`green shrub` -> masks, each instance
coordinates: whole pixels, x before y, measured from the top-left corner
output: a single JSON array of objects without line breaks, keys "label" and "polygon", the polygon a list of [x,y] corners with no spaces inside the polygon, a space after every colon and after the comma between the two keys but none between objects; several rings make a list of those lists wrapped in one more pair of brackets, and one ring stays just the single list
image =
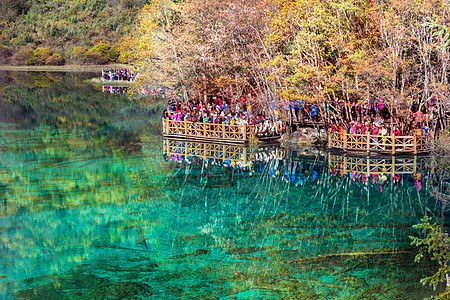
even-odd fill
[{"label": "green shrub", "polygon": [[106,64],[108,61],[108,59],[102,55],[103,54],[99,52],[92,49],[91,49],[87,51],[84,57],[84,62],[88,64]]},{"label": "green shrub", "polygon": [[12,54],[12,53],[11,49],[3,45],[0,45],[0,64],[6,64],[8,63],[10,58]]},{"label": "green shrub", "polygon": [[46,59],[45,64],[48,65],[60,66],[65,64],[65,61],[61,54],[54,53],[49,57]]},{"label": "green shrub", "polygon": [[25,44],[34,42],[34,38],[31,36],[29,32],[25,32],[22,37],[22,42],[25,43]]},{"label": "green shrub", "polygon": [[12,1],[2,1],[4,6],[4,12],[2,9],[2,13],[6,13],[7,12],[13,16],[19,16],[26,13],[30,8],[32,5],[31,1],[27,0],[14,0]]},{"label": "green shrub", "polygon": [[147,1],[139,0],[120,0],[120,4],[122,8],[127,9],[131,9],[136,6],[142,6]]},{"label": "green shrub", "polygon": [[36,48],[38,49],[34,50],[32,57],[25,63],[28,65],[44,65],[46,64],[46,60],[52,55],[52,52],[47,48]]},{"label": "green shrub", "polygon": [[120,52],[119,47],[120,46],[116,45],[112,47],[108,50],[106,56],[110,62],[117,62],[120,55]]},{"label": "green shrub", "polygon": [[74,60],[80,63],[85,60],[84,59],[85,55],[88,50],[85,47],[81,46],[80,47],[76,46],[76,48],[75,46],[72,52],[72,55]]},{"label": "green shrub", "polygon": [[110,49],[110,45],[108,43],[100,42],[98,43],[90,49],[90,50],[98,52],[102,54],[102,56],[107,56],[107,53]]},{"label": "green shrub", "polygon": [[26,47],[21,49],[13,55],[10,59],[10,63],[14,65],[25,65],[33,56],[33,54],[35,49],[30,47]]}]

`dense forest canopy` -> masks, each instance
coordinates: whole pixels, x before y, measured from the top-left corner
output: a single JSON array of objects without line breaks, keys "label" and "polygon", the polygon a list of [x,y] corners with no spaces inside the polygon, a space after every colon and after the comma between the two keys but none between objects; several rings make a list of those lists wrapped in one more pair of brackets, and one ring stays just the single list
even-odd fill
[{"label": "dense forest canopy", "polygon": [[43,0],[0,0],[0,63],[35,65],[56,65],[70,62],[100,64],[119,61],[129,63],[139,68],[141,83],[175,88],[183,99],[205,100],[213,95],[234,101],[242,97],[252,99],[253,108],[263,109],[270,116],[289,117],[284,105],[295,100],[316,103],[321,113],[337,121],[344,115],[350,115],[349,103],[358,103],[363,107],[376,99],[383,99],[385,107],[398,119],[390,122],[405,122],[404,108],[410,107],[414,101],[423,104],[433,96],[443,104],[448,105],[449,56],[450,34],[449,2],[442,0],[420,1],[415,0],[359,1],[335,0],[213,0],[209,1],[191,0],[74,0],[66,2]]},{"label": "dense forest canopy", "polygon": [[410,107],[413,101],[424,103],[433,95],[442,101],[448,99],[449,61],[449,2],[440,0],[423,1],[405,0],[374,1],[370,0],[351,1],[323,0],[258,0],[244,1],[240,0],[186,1],[155,0],[141,10],[136,29],[124,39],[127,51],[122,53],[123,58],[141,68],[143,82],[157,80],[169,86],[177,88],[184,97],[202,99],[214,94],[234,100],[245,94],[257,99],[268,109],[278,106],[280,112],[286,103],[300,99],[321,104],[320,109],[325,110],[325,103],[354,102],[366,103],[376,98],[383,98],[388,108],[400,115],[402,107]]}]

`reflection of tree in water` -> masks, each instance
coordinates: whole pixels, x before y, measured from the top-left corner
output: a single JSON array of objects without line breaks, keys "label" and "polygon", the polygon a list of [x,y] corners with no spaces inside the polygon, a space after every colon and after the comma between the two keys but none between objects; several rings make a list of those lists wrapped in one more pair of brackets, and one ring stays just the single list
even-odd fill
[{"label": "reflection of tree in water", "polygon": [[[329,225],[334,222],[347,222],[345,226],[361,226],[361,222],[375,228],[384,226],[401,228],[405,234],[410,234],[409,229],[411,220],[418,220],[428,210],[437,209],[428,195],[429,169],[416,169],[414,173],[409,173],[387,175],[383,172],[372,172],[368,175],[346,170],[330,169],[327,156],[297,156],[294,152],[283,159],[274,158],[263,160],[251,159],[262,156],[250,154],[246,165],[236,163],[233,165],[226,161],[189,157],[185,158],[178,155],[165,156],[165,159],[175,161],[177,166],[168,181],[169,185],[188,193],[193,189],[199,191],[189,198],[189,203],[202,205],[206,198],[198,195],[211,194],[209,198],[220,199],[231,199],[242,196],[249,206],[241,207],[242,212],[256,210],[261,212],[274,211],[289,207],[298,207],[305,212],[305,218],[316,219],[318,223],[324,221]],[[222,189],[230,186],[234,189],[228,197],[223,196],[221,192],[213,192],[214,188]],[[399,215],[405,220],[408,225],[403,225],[398,220]],[[298,219],[290,218],[289,224],[293,225]],[[380,168],[379,163],[373,162]],[[419,179],[417,174],[421,174]]]},{"label": "reflection of tree in water", "polygon": [[[82,206],[88,203],[106,204],[127,201],[123,196],[123,188],[127,187],[129,193],[139,195],[154,194],[155,188],[151,182],[146,183],[147,189],[135,182],[136,175],[124,165],[131,155],[141,150],[140,136],[138,132],[132,132],[116,126],[106,126],[97,130],[89,129],[65,129],[42,127],[28,130],[12,125],[3,125],[0,131],[0,139],[7,142],[0,145],[0,155],[2,163],[0,170],[0,193],[4,194],[5,209],[3,214],[12,215],[26,206],[28,210],[37,211],[52,208],[68,208]],[[115,188],[110,189],[111,195],[105,196],[105,184]]]},{"label": "reflection of tree in water", "polygon": [[[151,297],[160,299],[175,298],[198,298],[235,296],[239,298],[263,297],[268,298],[362,298],[379,297],[408,299],[419,290],[418,281],[430,266],[424,263],[412,272],[408,267],[415,254],[409,246],[410,225],[426,206],[425,190],[411,190],[411,202],[392,200],[389,209],[387,201],[393,193],[387,186],[382,193],[377,187],[368,187],[371,198],[361,197],[359,190],[367,191],[353,180],[350,175],[329,175],[326,156],[297,156],[286,153],[282,160],[271,156],[271,148],[265,154],[251,153],[246,167],[231,160],[213,164],[211,160],[163,161],[153,140],[143,137],[142,157],[128,157],[118,151],[98,150],[93,163],[83,162],[77,173],[76,150],[68,160],[51,161],[44,159],[40,167],[46,162],[56,171],[51,175],[66,183],[60,186],[70,196],[65,186],[82,174],[86,174],[94,188],[90,193],[99,197],[90,210],[81,210],[75,205],[63,211],[52,209],[46,215],[46,227],[41,226],[29,235],[20,229],[8,228],[11,239],[24,234],[26,239],[9,242],[17,253],[26,254],[29,247],[42,251],[30,257],[23,255],[16,261],[36,286],[32,289],[15,294],[18,298],[33,297],[34,292],[46,298]],[[59,178],[58,165],[70,162],[73,168],[70,178]],[[399,189],[410,185],[413,181],[405,177],[398,184]],[[40,278],[43,267],[55,277]],[[34,165],[33,156],[23,156],[29,163]],[[40,184],[52,183],[49,177]],[[136,192],[147,191],[148,196]],[[417,201],[419,193],[423,203]],[[61,156],[56,150],[55,158]],[[106,189],[110,194],[101,194]],[[304,180],[297,184],[300,177]]]},{"label": "reflection of tree in water", "polygon": [[450,211],[450,173],[448,169],[449,163],[448,158],[444,157],[445,158],[436,158],[434,162],[434,173],[432,179],[429,186],[431,195],[438,200],[443,204],[443,213]]},{"label": "reflection of tree in water", "polygon": [[[407,298],[408,290],[415,289],[417,295],[420,276],[433,272],[431,264],[420,265],[417,273],[406,278],[402,268],[413,263],[415,252],[409,245],[408,235],[412,235],[411,227],[426,213],[435,213],[438,209],[428,195],[429,170],[416,169],[415,173],[401,174],[398,179],[381,171],[381,164],[373,161],[380,171],[371,173],[378,175],[365,181],[363,175],[348,170],[330,169],[327,155],[299,156],[291,152],[282,159],[270,158],[270,154],[249,156],[246,164],[216,160],[181,156],[166,153],[166,158],[175,168],[168,182],[174,190],[173,199],[178,199],[180,207],[194,207],[208,216],[200,228],[203,235],[198,240],[209,239],[209,247],[222,249],[225,254],[227,266],[221,264],[207,271],[220,282],[232,284],[236,295],[246,290],[262,288],[265,296],[324,297],[337,298],[381,296]],[[232,183],[232,190],[225,186]],[[391,289],[392,284],[399,288]],[[418,179],[417,173],[423,174]]]},{"label": "reflection of tree in water", "polygon": [[[74,90],[72,82],[63,80],[51,89],[30,89],[22,87],[8,87],[5,95],[1,96],[1,105],[26,107],[32,114],[24,116],[18,111],[13,111],[10,124],[0,124],[0,202],[1,231],[5,234],[0,235],[2,275],[0,294],[4,295],[26,289],[22,294],[24,298],[42,298],[55,299],[80,297],[80,290],[86,289],[84,298],[100,298],[103,294],[128,297],[138,294],[140,287],[149,289],[143,284],[129,282],[120,284],[98,273],[105,272],[112,278],[129,278],[153,273],[156,265],[145,244],[146,240],[139,227],[150,228],[159,222],[150,216],[142,217],[142,212],[156,199],[163,197],[160,160],[148,160],[141,155],[148,147],[145,131],[155,132],[154,116],[146,117],[139,107],[128,108],[128,99],[109,97],[94,95],[90,87],[83,87]],[[147,113],[154,114],[158,109],[151,108]],[[160,118],[159,111],[156,115],[159,124]],[[69,97],[70,101],[61,101]],[[119,252],[120,258],[114,256]]]},{"label": "reflection of tree in water", "polygon": [[35,120],[35,115],[33,111],[29,109],[25,106],[20,104],[13,104],[12,102],[0,101],[0,122],[3,123],[25,123],[25,124],[29,123],[33,123]]},{"label": "reflection of tree in water", "polygon": [[[322,153],[317,156],[297,156],[294,152],[282,159],[272,154],[278,153],[279,149],[275,148],[249,153],[247,158],[241,158],[234,161],[229,159],[215,159],[213,154],[209,152],[208,157],[185,156],[175,151],[183,148],[179,146],[174,152],[165,152],[165,159],[177,163],[179,166],[173,174],[173,182],[184,185],[191,184],[203,188],[220,188],[226,186],[236,186],[245,187],[245,180],[251,182],[252,190],[245,192],[260,195],[269,195],[272,187],[278,189],[283,187],[284,193],[302,194],[309,201],[319,201],[331,209],[339,206],[341,210],[345,207],[338,204],[342,199],[359,201],[363,198],[368,206],[371,202],[371,197],[384,199],[381,208],[386,212],[391,208],[412,206],[411,201],[418,197],[420,203],[420,195],[425,195],[429,188],[430,157],[408,158],[357,158],[359,164],[369,168],[364,172],[353,162],[353,169],[350,163],[344,169],[344,164],[335,163],[336,158],[341,161],[344,156],[336,155],[327,156]],[[219,153],[216,157],[222,157],[224,153]]]},{"label": "reflection of tree in water", "polygon": [[10,77],[14,80],[15,84],[21,86],[29,88],[34,88],[38,87],[43,88],[51,86],[54,83],[62,81],[64,77],[65,73],[57,72],[10,72]]},{"label": "reflection of tree in water", "polygon": [[[2,251],[0,261],[6,274],[20,274],[20,278],[7,277],[0,287],[0,294],[6,295],[5,290],[17,291],[34,285],[36,289],[30,289],[28,298],[35,297],[34,291],[41,290],[39,298],[60,299],[59,295],[67,295],[66,291],[55,292],[45,285],[51,280],[51,289],[58,288],[60,284],[75,290],[83,286],[94,290],[89,298],[97,298],[100,293],[97,285],[109,281],[96,276],[97,269],[103,268],[112,273],[134,273],[139,267],[144,272],[151,262],[139,264],[140,252],[145,245],[139,226],[151,224],[151,220],[142,221],[131,207],[162,197],[161,178],[155,177],[158,166],[136,154],[141,148],[139,132],[130,132],[123,126],[107,126],[94,129],[68,129],[45,127],[36,127],[31,130],[17,126],[4,124],[0,131],[0,140],[9,142],[0,145],[0,198],[2,205],[0,212],[2,222],[0,239]],[[127,255],[126,259],[106,261],[102,258],[90,270],[82,269],[89,274],[76,279],[65,277],[64,272],[76,265],[83,267],[85,260],[94,252],[110,253],[119,250],[128,253],[135,250],[136,256]],[[140,286],[130,284],[126,288],[122,286],[125,295]],[[87,283],[79,278],[89,278]],[[75,291],[71,296],[78,297]],[[127,241],[120,246],[120,241]]]},{"label": "reflection of tree in water", "polygon": [[94,87],[89,85],[83,86],[78,86],[74,84],[75,79],[82,80],[89,78],[89,74],[81,73],[68,73],[18,72],[11,75],[18,84],[4,87],[0,96],[0,122],[6,122],[18,124],[34,124],[64,127],[81,127],[99,125],[109,123],[118,111],[131,106],[126,96],[114,95],[107,98]]}]

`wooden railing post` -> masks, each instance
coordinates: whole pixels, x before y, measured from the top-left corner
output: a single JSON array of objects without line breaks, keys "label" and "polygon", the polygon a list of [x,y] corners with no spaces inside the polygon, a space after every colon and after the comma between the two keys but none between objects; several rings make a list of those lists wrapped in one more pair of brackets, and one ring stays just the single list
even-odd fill
[{"label": "wooden railing post", "polygon": [[416,132],[414,132],[413,139],[413,146],[414,144],[413,149],[413,153],[416,154],[417,154],[417,141]]},{"label": "wooden railing post", "polygon": [[226,124],[222,123],[222,138],[225,138],[226,137],[225,132],[225,125]]},{"label": "wooden railing post", "polygon": [[328,148],[331,148],[331,139],[332,131],[330,128],[328,131]]},{"label": "wooden railing post", "polygon": [[206,124],[207,124],[203,118],[203,136],[206,137]]},{"label": "wooden railing post", "polygon": [[247,124],[244,123],[243,126],[243,140],[245,141],[247,138]]},{"label": "wooden railing post", "polygon": [[392,133],[391,139],[392,137],[392,142],[391,140],[392,146],[392,155],[396,154],[395,153],[395,137]]},{"label": "wooden railing post", "polygon": [[366,136],[366,152],[370,152],[370,133],[368,128],[367,127]]},{"label": "wooden railing post", "polygon": [[429,133],[426,140],[427,145],[427,149],[426,150],[428,151],[434,148],[434,139],[433,141],[431,137],[434,136],[430,133]]},{"label": "wooden railing post", "polygon": [[344,131],[344,135],[343,136],[344,140],[344,144],[342,145],[344,145],[344,149],[347,149],[347,133],[348,132]]}]

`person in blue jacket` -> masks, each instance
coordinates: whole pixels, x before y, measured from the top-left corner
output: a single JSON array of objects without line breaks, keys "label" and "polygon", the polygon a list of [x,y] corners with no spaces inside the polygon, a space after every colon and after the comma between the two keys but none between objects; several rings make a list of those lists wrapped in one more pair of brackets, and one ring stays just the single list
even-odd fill
[{"label": "person in blue jacket", "polygon": [[317,109],[314,105],[311,105],[311,112],[312,120],[313,122],[317,122],[318,118],[318,114]]}]

